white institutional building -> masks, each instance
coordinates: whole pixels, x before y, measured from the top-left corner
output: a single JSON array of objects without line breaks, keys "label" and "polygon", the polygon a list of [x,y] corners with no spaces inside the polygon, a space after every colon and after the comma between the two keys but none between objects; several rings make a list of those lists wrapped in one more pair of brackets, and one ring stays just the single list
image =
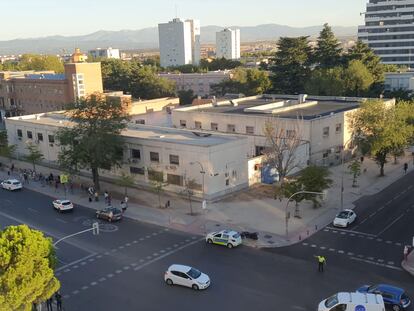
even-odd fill
[{"label": "white institutional building", "polygon": [[158,25],[159,35],[160,63],[162,67],[172,67],[190,64],[197,65],[200,60],[200,22],[197,20],[187,20],[183,21],[178,18],[176,18],[167,23],[162,23]]},{"label": "white institutional building", "polygon": [[233,30],[229,28],[225,28],[225,29],[221,31],[216,33],[216,58],[222,58],[234,60],[240,59],[240,30],[238,29]]},{"label": "white institutional building", "polygon": [[358,34],[358,38],[369,45],[382,60],[383,64],[407,65],[413,68],[414,62],[414,0],[369,0],[365,14],[365,25],[359,27]]},{"label": "white institutional building", "polygon": [[105,49],[99,48],[97,48],[93,50],[89,50],[88,53],[89,54],[93,57],[95,58],[120,59],[120,53],[119,49],[114,49],[111,47]]}]

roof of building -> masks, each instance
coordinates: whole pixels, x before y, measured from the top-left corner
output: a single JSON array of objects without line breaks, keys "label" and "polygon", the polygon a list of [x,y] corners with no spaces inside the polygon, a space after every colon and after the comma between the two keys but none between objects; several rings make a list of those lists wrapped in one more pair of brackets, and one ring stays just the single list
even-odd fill
[{"label": "roof of building", "polygon": [[66,78],[64,74],[29,74],[24,77],[27,79],[36,79],[53,80],[65,80]]},{"label": "roof of building", "polygon": [[310,120],[333,114],[351,110],[358,108],[365,98],[326,97],[319,96],[317,97],[309,97],[300,103],[297,96],[281,95],[264,95],[262,96],[256,96],[231,100],[219,101],[215,104],[210,104],[188,107],[180,108],[175,111],[193,111],[199,113],[210,113],[233,114],[263,116],[275,116],[281,118],[302,118],[305,120]]}]

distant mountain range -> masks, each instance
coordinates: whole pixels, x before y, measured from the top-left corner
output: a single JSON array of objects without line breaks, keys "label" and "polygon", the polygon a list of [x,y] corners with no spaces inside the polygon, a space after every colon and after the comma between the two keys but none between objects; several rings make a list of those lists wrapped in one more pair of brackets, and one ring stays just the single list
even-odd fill
[{"label": "distant mountain range", "polygon": [[[53,53],[53,54],[65,52],[69,53],[76,47],[80,48],[84,51],[99,47],[112,47],[124,50],[133,49],[139,49],[158,48],[158,31],[156,27],[132,30],[108,31],[102,30],[90,34],[78,36],[52,36],[37,38],[18,39],[5,41],[0,41],[0,55],[11,54],[34,53]],[[269,40],[276,40],[280,37],[287,36],[298,36],[307,35],[313,37],[317,36],[322,28],[322,26],[298,27],[293,27],[275,24],[266,24],[256,26],[242,27],[234,26],[230,28],[240,28],[242,42],[249,42]],[[217,26],[206,26],[201,28],[201,39],[202,43],[215,43],[215,33],[223,29],[223,27]],[[337,37],[356,36],[357,32],[357,27],[351,27],[333,26],[333,30]]]}]

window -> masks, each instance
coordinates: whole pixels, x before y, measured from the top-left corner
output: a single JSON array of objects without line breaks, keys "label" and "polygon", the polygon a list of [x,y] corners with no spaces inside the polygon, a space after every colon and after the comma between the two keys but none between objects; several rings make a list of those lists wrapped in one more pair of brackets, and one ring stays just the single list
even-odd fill
[{"label": "window", "polygon": [[218,129],[218,124],[216,123],[211,123],[211,130],[217,131]]},{"label": "window", "polygon": [[233,124],[228,124],[227,127],[227,132],[231,132],[229,133],[235,132],[235,125]]},{"label": "window", "polygon": [[141,124],[145,125],[145,120],[143,119],[139,119],[134,122],[137,124]]},{"label": "window", "polygon": [[324,127],[323,130],[323,137],[328,137],[329,135],[329,127]]},{"label": "window", "polygon": [[202,127],[202,125],[200,121],[195,121],[195,128],[197,129],[201,129]]},{"label": "window", "polygon": [[131,158],[136,159],[141,159],[140,152],[140,150],[138,149],[131,149]]},{"label": "window", "polygon": [[342,132],[342,125],[343,124],[340,123],[336,124],[335,129],[335,131],[337,134]]},{"label": "window", "polygon": [[162,183],[163,179],[163,172],[159,172],[154,170],[148,170],[148,176],[149,180],[156,181],[161,181]]},{"label": "window", "polygon": [[38,133],[37,135],[38,141],[43,141],[43,134],[42,133]]},{"label": "window", "polygon": [[180,126],[182,127],[186,127],[186,120],[180,120]]},{"label": "window", "polygon": [[54,135],[48,135],[49,144],[50,143],[54,143],[55,142]]},{"label": "window", "polygon": [[177,155],[169,155],[169,158],[170,164],[175,165],[179,165],[179,156]]},{"label": "window", "polygon": [[150,161],[153,162],[159,162],[159,153],[157,152],[150,152]]},{"label": "window", "polygon": [[179,186],[183,186],[183,177],[179,175],[169,174],[167,174],[167,180],[168,184],[178,185]]},{"label": "window", "polygon": [[254,127],[252,126],[246,126],[246,134],[254,135]]},{"label": "window", "polygon": [[32,131],[27,131],[27,135],[28,139],[33,139],[33,135]]},{"label": "window", "polygon": [[228,186],[229,186],[229,179],[226,179],[225,181],[225,185]]},{"label": "window", "polygon": [[22,138],[22,130],[21,129],[17,129],[17,136],[20,138]]},{"label": "window", "polygon": [[135,174],[144,175],[144,168],[132,167],[130,167],[130,172],[131,174]]},{"label": "window", "polygon": [[255,156],[259,156],[263,155],[266,148],[267,147],[261,146],[255,146]]}]

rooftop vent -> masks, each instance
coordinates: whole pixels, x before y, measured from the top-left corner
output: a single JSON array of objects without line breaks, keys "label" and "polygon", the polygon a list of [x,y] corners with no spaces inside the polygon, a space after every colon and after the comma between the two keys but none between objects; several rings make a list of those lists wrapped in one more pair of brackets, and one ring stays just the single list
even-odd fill
[{"label": "rooftop vent", "polygon": [[301,104],[305,102],[308,95],[306,94],[299,94],[298,99],[299,104]]}]

